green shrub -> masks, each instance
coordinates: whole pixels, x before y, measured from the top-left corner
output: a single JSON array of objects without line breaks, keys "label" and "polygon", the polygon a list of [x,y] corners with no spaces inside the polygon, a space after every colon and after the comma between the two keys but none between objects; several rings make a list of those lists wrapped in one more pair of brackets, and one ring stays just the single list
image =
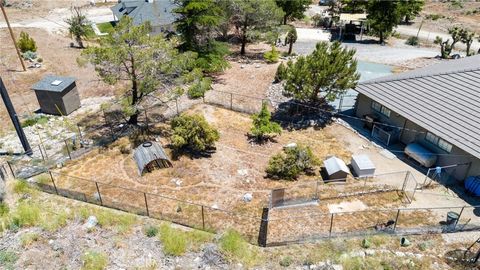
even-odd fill
[{"label": "green shrub", "polygon": [[27,52],[22,53],[22,57],[27,60],[33,60],[37,58],[37,53],[35,52],[29,51],[25,51]]},{"label": "green shrub", "polygon": [[277,49],[276,51],[275,45],[274,47],[273,45],[271,51],[265,52],[263,56],[267,63],[277,63],[279,59],[280,55],[280,53]]},{"label": "green shrub", "polygon": [[286,77],[287,73],[287,67],[282,63],[281,62],[277,69],[274,80],[275,84],[276,83],[283,81]]},{"label": "green shrub", "polygon": [[266,171],[268,177],[275,179],[296,180],[299,175],[303,173],[312,173],[315,166],[317,166],[319,163],[318,159],[314,156],[310,148],[298,145],[293,147],[286,147],[283,152],[276,155],[272,156],[268,164]]},{"label": "green shrub", "polygon": [[189,97],[189,98],[194,99],[200,98],[204,96],[206,91],[210,90],[212,82],[211,78],[206,78],[204,77],[197,81],[192,84],[188,89],[187,93]]},{"label": "green shrub", "polygon": [[43,62],[43,58],[38,58],[37,61],[38,63],[42,63]]},{"label": "green shrub", "polygon": [[171,127],[173,131],[172,139],[172,145],[175,150],[187,149],[196,152],[203,152],[214,146],[214,142],[219,141],[219,134],[217,130],[209,125],[203,116],[199,115],[191,115],[183,114],[176,117],[171,121]]},{"label": "green shrub", "polygon": [[267,103],[263,101],[262,107],[259,113],[252,116],[253,125],[250,131],[252,136],[261,141],[270,139],[278,134],[281,134],[282,128],[278,123],[271,121],[271,114],[267,107]]},{"label": "green shrub", "polygon": [[41,116],[37,116],[31,117],[23,121],[21,125],[22,125],[23,128],[30,126],[32,126],[38,124],[42,125],[47,123],[49,119],[49,117],[42,115]]},{"label": "green shrub", "polygon": [[13,187],[13,192],[17,194],[23,194],[28,193],[31,189],[31,188],[28,183],[24,180],[16,180]]},{"label": "green shrub", "polygon": [[133,226],[137,220],[135,215],[131,214],[122,213],[118,213],[114,211],[106,209],[101,209],[91,213],[96,216],[98,221],[98,224],[103,227],[113,227],[117,231],[121,233],[127,233]]},{"label": "green shrub", "polygon": [[145,228],[145,235],[148,237],[153,237],[157,235],[158,233],[158,228],[155,226],[151,226],[151,225]]},{"label": "green shrub", "polygon": [[287,257],[283,257],[280,261],[280,263],[279,261],[280,266],[284,267],[288,267],[293,263],[293,259],[289,256],[285,256]]},{"label": "green shrub", "polygon": [[418,37],[414,36],[410,36],[406,41],[405,43],[408,45],[415,46],[417,46],[419,44],[419,40]]},{"label": "green shrub", "polygon": [[162,224],[160,228],[160,240],[162,241],[163,247],[165,254],[175,256],[179,256],[185,253],[187,248],[187,239],[184,233],[174,229],[168,224]]},{"label": "green shrub", "polygon": [[82,264],[83,262],[82,269],[85,270],[102,270],[106,268],[108,264],[108,258],[106,254],[102,252],[90,251],[88,251],[83,254],[82,259]]},{"label": "green shrub", "polygon": [[0,250],[0,266],[4,266],[6,270],[7,269],[13,269],[13,267],[15,263],[18,259],[18,257],[14,252],[7,250]]},{"label": "green shrub", "polygon": [[252,266],[258,261],[259,257],[257,251],[254,247],[249,245],[242,237],[239,233],[233,230],[227,230],[222,236],[219,241],[220,250],[226,255],[232,259],[238,261],[247,265],[248,266]]},{"label": "green shrub", "polygon": [[38,241],[40,237],[38,233],[26,233],[22,235],[21,234],[20,240],[22,247],[26,247],[30,245],[34,242]]},{"label": "green shrub", "polygon": [[8,214],[9,213],[9,209],[8,204],[4,202],[0,202],[0,217],[2,217]]},{"label": "green shrub", "polygon": [[37,51],[37,48],[36,43],[33,38],[30,37],[28,33],[22,31],[20,34],[20,37],[17,43],[18,46],[21,52],[24,53],[28,51],[35,52]]},{"label": "green shrub", "polygon": [[36,226],[40,220],[40,208],[36,205],[34,205],[30,203],[23,202],[18,205],[13,214],[12,223],[13,227],[19,227],[17,228],[28,226]]}]

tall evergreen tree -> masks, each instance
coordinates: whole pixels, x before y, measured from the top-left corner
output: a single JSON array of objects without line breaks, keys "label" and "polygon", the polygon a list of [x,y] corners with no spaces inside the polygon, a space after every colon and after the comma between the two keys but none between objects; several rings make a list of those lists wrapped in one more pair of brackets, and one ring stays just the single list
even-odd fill
[{"label": "tall evergreen tree", "polygon": [[419,14],[422,10],[425,4],[425,1],[421,0],[400,0],[398,4],[399,11],[401,15],[403,21],[408,24],[415,17],[419,15]]},{"label": "tall evergreen tree", "polygon": [[371,30],[374,35],[379,37],[379,42],[383,44],[386,38],[390,36],[393,31],[394,27],[398,25],[401,19],[401,15],[400,11],[398,7],[398,2],[394,1],[370,0],[367,6],[367,19]]},{"label": "tall evergreen tree", "polygon": [[248,41],[253,39],[257,36],[256,33],[269,31],[272,27],[280,23],[283,13],[281,9],[276,4],[274,0],[232,0],[234,5],[235,15],[233,19],[233,23],[239,32],[241,43],[241,49],[240,54],[245,55],[245,48]]},{"label": "tall evergreen tree", "polygon": [[166,39],[161,35],[149,35],[151,28],[148,22],[139,26],[134,26],[131,17],[125,16],[120,21],[112,33],[100,41],[100,46],[92,47],[87,48],[82,54],[87,60],[95,66],[95,69],[102,80],[107,83],[113,85],[120,81],[125,81],[129,82],[129,89],[122,95],[121,104],[124,105],[124,112],[129,118],[128,123],[134,125],[138,123],[139,107],[144,97],[148,94],[158,89],[159,87],[171,85],[190,68],[193,57],[189,54],[179,54],[176,49],[177,44],[172,41]]},{"label": "tall evergreen tree", "polygon": [[301,19],[304,17],[304,13],[312,2],[311,0],[276,0],[276,4],[282,9],[284,13],[283,18],[283,24],[285,25],[287,24],[287,20],[297,19]]},{"label": "tall evergreen tree", "polygon": [[337,41],[331,44],[324,42],[318,42],[315,49],[310,55],[298,57],[297,62],[288,64],[285,81],[285,92],[291,95],[297,100],[315,104],[323,100],[332,101],[347,90],[355,87],[360,77],[357,71],[357,62],[354,58],[355,50],[344,48]]}]

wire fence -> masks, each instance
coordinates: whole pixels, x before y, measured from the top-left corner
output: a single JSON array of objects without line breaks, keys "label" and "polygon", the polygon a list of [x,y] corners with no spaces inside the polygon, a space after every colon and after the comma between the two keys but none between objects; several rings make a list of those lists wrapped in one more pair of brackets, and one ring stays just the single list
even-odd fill
[{"label": "wire fence", "polygon": [[406,204],[410,204],[414,199],[416,191],[419,186],[415,178],[411,172],[406,171],[392,173],[378,174],[371,177],[350,177],[343,179],[338,179],[333,182],[327,182],[323,180],[308,182],[295,185],[289,187],[272,190],[270,198],[270,208],[298,205],[321,201],[336,200],[340,198],[345,198],[383,193],[396,193],[399,198]]},{"label": "wire fence", "polygon": [[[346,183],[328,184],[318,181],[284,189],[282,199],[277,201],[282,207],[263,208],[261,216],[252,215],[220,209],[159,194],[155,194],[90,179],[85,179],[55,172],[50,170],[58,161],[77,158],[100,144],[85,144],[84,138],[91,138],[91,133],[101,131],[112,139],[125,134],[124,120],[117,115],[109,115],[109,111],[103,111],[103,122],[93,128],[78,125],[78,134],[65,138],[60,138],[53,142],[58,147],[35,146],[38,150],[34,159],[29,161],[15,160],[8,162],[6,167],[14,177],[25,178],[36,176],[36,185],[44,191],[69,198],[164,220],[208,231],[221,231],[232,227],[240,232],[252,243],[257,243],[262,246],[283,244],[328,237],[362,235],[385,233],[409,234],[438,233],[480,229],[478,217],[480,210],[478,206],[439,208],[405,209],[381,209],[347,212],[337,212],[321,211],[314,209],[317,205],[297,205],[303,203],[314,202],[321,203],[325,201],[381,192],[400,192],[399,197],[406,199],[405,203],[412,203],[418,184],[411,173],[407,172],[379,175],[372,178],[347,179]],[[283,102],[213,90],[206,93],[203,99],[190,103],[183,103],[177,99],[169,101],[168,111],[158,118],[155,113],[146,109],[142,120],[146,127],[179,114],[191,105],[202,102],[249,114],[258,113],[264,101],[284,115],[287,121],[311,124],[312,120],[298,112],[304,106],[291,101]],[[329,106],[319,109],[319,113],[313,116],[318,123],[325,123],[333,115],[343,109],[340,103],[337,108]],[[458,214],[458,219],[446,218],[450,211]]]},{"label": "wire fence", "polygon": [[214,232],[221,231],[228,229],[234,229],[242,233],[248,241],[255,243],[259,234],[261,216],[243,214],[233,211],[221,209],[158,194],[151,193],[124,187],[69,175],[51,171],[36,175],[34,183],[37,187],[46,192],[81,201],[154,218],[168,221],[190,227],[206,231]]},{"label": "wire fence", "polygon": [[480,220],[478,216],[480,212],[480,206],[465,206],[461,207],[423,208],[388,209],[370,210],[348,212],[320,213],[311,211],[303,212],[299,209],[293,209],[298,214],[294,215],[287,208],[271,209],[269,215],[268,227],[267,246],[272,246],[309,241],[317,239],[336,237],[357,236],[366,236],[380,234],[410,235],[415,234],[430,234],[449,233],[465,231],[480,230]]}]

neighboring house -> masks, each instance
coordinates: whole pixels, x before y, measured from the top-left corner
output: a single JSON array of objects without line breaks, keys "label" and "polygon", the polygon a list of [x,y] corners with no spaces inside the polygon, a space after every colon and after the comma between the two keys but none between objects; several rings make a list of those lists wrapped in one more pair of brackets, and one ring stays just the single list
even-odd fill
[{"label": "neighboring house", "polygon": [[[457,164],[468,163],[458,167],[453,176],[457,179],[462,180],[468,176],[480,175],[480,55],[457,60],[451,60],[416,70],[384,77],[359,83],[355,90],[359,93],[357,98],[355,110],[356,116],[363,118],[375,119],[377,123],[372,133],[381,139],[385,139],[387,134],[391,135],[390,144],[398,142],[406,145],[413,142],[418,143],[437,155],[436,166],[447,166]],[[392,126],[383,126],[377,122]]]},{"label": "neighboring house", "polygon": [[111,8],[114,15],[115,20],[119,21],[122,17],[127,16],[132,17],[134,25],[140,25],[148,21],[149,21],[152,27],[152,33],[157,34],[163,32],[173,32],[174,30],[173,24],[176,18],[173,10],[175,7],[173,0],[120,0],[118,4]]}]

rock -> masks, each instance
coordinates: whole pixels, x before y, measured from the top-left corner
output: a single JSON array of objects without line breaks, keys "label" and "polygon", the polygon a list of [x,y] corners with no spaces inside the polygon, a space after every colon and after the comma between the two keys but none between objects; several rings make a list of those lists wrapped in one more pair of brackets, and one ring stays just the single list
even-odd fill
[{"label": "rock", "polygon": [[355,252],[351,252],[350,255],[352,257],[363,257],[361,258],[365,257],[365,252],[363,251],[353,251]]},{"label": "rock", "polygon": [[175,187],[180,187],[183,182],[183,181],[177,178],[173,178],[169,181],[175,184],[177,186]]},{"label": "rock", "polygon": [[253,195],[251,193],[247,193],[245,194],[244,194],[242,199],[243,199],[244,202],[251,202],[253,198]]},{"label": "rock", "polygon": [[240,68],[243,69],[245,68],[245,65],[241,65]]},{"label": "rock", "polygon": [[211,207],[214,209],[219,209],[218,205],[217,204],[213,204]]},{"label": "rock", "polygon": [[254,68],[260,68],[262,66],[258,64],[254,66],[256,67]]},{"label": "rock", "polygon": [[95,192],[93,195],[93,196],[96,201],[100,201],[100,196],[98,192]]},{"label": "rock", "polygon": [[94,227],[98,224],[98,221],[96,217],[94,216],[89,216],[85,224],[83,225],[88,229],[90,229]]},{"label": "rock", "polygon": [[208,244],[202,249],[203,253],[201,257],[203,263],[210,266],[219,266],[219,265],[224,263],[224,259],[222,255],[218,250],[216,245],[212,244]]},{"label": "rock", "polygon": [[294,148],[297,147],[297,144],[295,143],[290,143],[286,145],[285,144],[284,149]]},{"label": "rock", "polygon": [[367,249],[369,250],[365,250],[365,255],[368,256],[374,256],[376,254],[375,250]]},{"label": "rock", "polygon": [[238,171],[237,169],[237,174],[241,176],[248,176],[248,170],[246,169],[239,169]]}]

